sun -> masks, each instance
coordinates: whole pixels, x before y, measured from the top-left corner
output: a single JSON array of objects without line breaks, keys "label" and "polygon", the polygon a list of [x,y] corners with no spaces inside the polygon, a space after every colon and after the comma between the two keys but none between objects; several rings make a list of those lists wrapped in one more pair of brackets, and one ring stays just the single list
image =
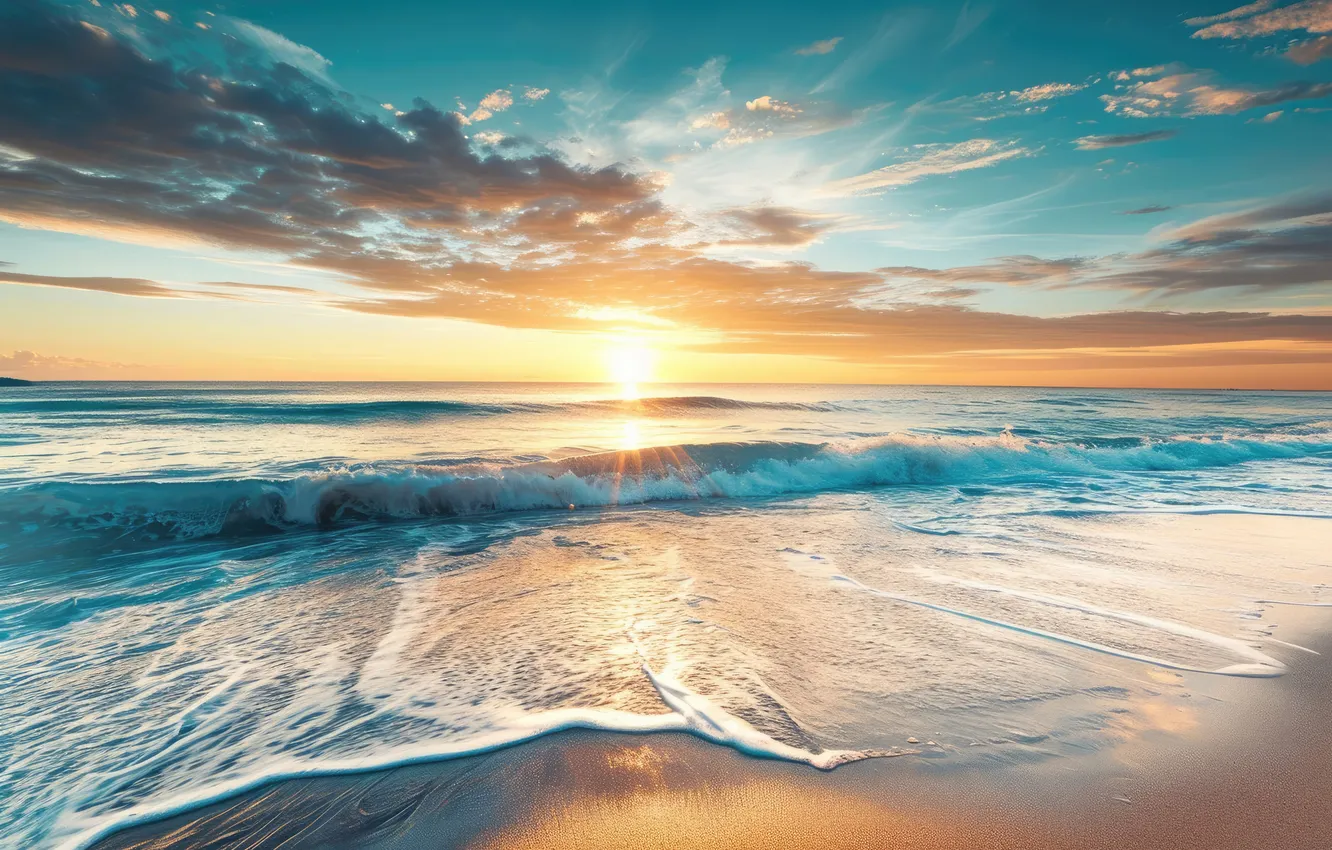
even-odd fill
[{"label": "sun", "polygon": [[607,356],[611,380],[622,386],[622,394],[624,398],[638,398],[638,384],[651,382],[653,378],[653,368],[655,357],[654,351],[640,340],[632,339],[621,339],[616,341],[609,347]]}]

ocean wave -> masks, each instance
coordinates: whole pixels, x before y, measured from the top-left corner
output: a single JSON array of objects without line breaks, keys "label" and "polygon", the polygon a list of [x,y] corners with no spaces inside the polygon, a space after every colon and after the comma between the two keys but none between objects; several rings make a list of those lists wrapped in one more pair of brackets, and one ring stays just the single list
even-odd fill
[{"label": "ocean wave", "polygon": [[384,465],[365,469],[313,472],[286,479],[95,483],[41,483],[0,492],[0,521],[33,533],[40,528],[102,530],[121,540],[154,541],[216,536],[245,536],[303,527],[328,528],[355,522],[465,516],[547,509],[581,509],[680,500],[761,497],[902,485],[964,484],[1008,479],[1020,481],[1190,470],[1275,459],[1295,459],[1327,454],[1332,448],[1328,435],[1180,439],[1123,447],[1049,444],[1004,433],[996,437],[939,437],[901,436],[836,444],[761,442],[663,446],[508,465]]},{"label": "ocean wave", "polygon": [[176,420],[288,422],[336,422],[457,416],[492,416],[516,414],[584,413],[602,411],[642,415],[677,416],[714,411],[770,410],[828,412],[844,408],[831,402],[753,401],[711,396],[678,396],[550,402],[537,401],[475,402],[452,400],[404,400],[254,403],[227,398],[156,398],[151,397],[105,398],[28,398],[0,403],[0,412],[70,417],[75,423],[99,425],[118,418],[141,416],[166,417]]}]

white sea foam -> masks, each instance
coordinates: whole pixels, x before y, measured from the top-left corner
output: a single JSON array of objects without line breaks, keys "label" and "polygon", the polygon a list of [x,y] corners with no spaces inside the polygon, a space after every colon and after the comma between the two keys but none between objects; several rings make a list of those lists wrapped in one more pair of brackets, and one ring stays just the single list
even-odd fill
[{"label": "white sea foam", "polygon": [[[762,733],[665,673],[657,673],[645,664],[641,670],[660,695],[669,712],[648,715],[604,709],[560,709],[535,713],[511,713],[496,720],[502,727],[452,743],[429,741],[381,748],[373,757],[311,760],[274,756],[265,760],[260,770],[219,783],[205,783],[187,793],[134,806],[82,825],[77,817],[70,818],[71,833],[56,846],[62,850],[81,850],[114,833],[136,825],[158,821],[280,781],[325,776],[350,776],[418,764],[473,756],[516,745],[562,731],[583,730],[636,733],[684,732],[749,755],[801,763],[827,770],[852,761],[906,754],[911,751],[827,750],[813,753],[782,743]],[[106,773],[100,779],[108,783],[120,777]],[[151,769],[151,764],[139,763],[134,770]]]}]

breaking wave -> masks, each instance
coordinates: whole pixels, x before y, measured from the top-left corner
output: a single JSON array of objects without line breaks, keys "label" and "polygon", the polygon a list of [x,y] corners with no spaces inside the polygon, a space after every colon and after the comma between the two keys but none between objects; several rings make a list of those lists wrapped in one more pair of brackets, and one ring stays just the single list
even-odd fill
[{"label": "breaking wave", "polygon": [[184,482],[42,483],[0,493],[0,527],[13,523],[29,533],[41,528],[103,530],[122,540],[152,541],[217,536],[244,536],[304,527],[328,528],[355,522],[463,516],[548,509],[574,509],[683,500],[761,497],[903,485],[963,484],[999,480],[1036,481],[1210,468],[1261,460],[1312,457],[1332,452],[1332,442],[1326,434],[1223,439],[1195,438],[1117,447],[1052,444],[1025,440],[1008,433],[995,437],[931,437],[907,436],[833,444],[767,442],[682,445],[585,455],[561,460],[498,465],[433,466],[388,464],[353,470],[328,471],[279,480],[247,479]]}]

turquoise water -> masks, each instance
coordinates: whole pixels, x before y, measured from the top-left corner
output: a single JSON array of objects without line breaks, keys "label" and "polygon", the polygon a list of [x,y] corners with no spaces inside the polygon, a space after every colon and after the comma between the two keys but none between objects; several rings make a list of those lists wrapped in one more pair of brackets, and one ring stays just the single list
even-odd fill
[{"label": "turquoise water", "polygon": [[1142,726],[1144,699],[1188,709],[1189,677],[1277,677],[1292,646],[1275,637],[1282,603],[1332,603],[1332,394],[823,386],[651,386],[637,399],[600,385],[58,383],[0,390],[0,829],[0,847],[78,847],[117,827],[191,807],[282,776],[364,770],[501,746],[572,725],[634,731],[683,730],[745,752],[826,767],[876,755],[1006,764],[1110,746]]}]

